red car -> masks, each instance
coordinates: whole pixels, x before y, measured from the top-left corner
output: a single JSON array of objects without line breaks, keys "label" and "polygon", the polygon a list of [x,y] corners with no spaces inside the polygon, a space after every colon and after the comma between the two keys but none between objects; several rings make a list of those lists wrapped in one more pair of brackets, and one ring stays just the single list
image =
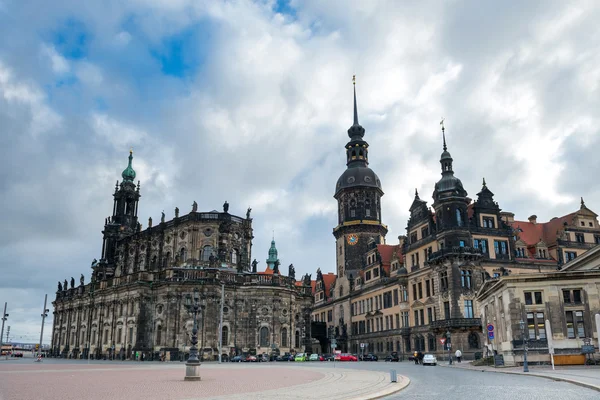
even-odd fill
[{"label": "red car", "polygon": [[336,354],[335,359],[337,361],[357,361],[357,357],[354,356],[354,355],[347,353],[342,353],[340,354]]}]

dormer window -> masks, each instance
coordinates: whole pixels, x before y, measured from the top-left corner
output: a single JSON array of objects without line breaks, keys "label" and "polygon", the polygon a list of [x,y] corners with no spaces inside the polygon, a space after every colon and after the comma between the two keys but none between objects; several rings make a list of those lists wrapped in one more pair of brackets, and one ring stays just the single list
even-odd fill
[{"label": "dormer window", "polygon": [[486,228],[494,228],[494,219],[491,217],[483,217],[483,227]]}]

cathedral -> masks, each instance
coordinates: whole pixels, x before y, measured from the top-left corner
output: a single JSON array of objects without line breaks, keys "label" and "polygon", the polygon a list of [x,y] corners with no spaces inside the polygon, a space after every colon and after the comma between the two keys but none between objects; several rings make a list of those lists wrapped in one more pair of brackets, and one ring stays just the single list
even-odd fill
[{"label": "cathedral", "polygon": [[[502,210],[484,178],[475,199],[470,198],[462,182],[454,173],[454,160],[447,145],[445,127],[441,121],[441,137],[442,151],[439,161],[441,177],[433,186],[431,208],[416,190],[405,232],[394,245],[386,241],[387,227],[382,221],[381,206],[384,185],[369,166],[368,145],[364,138],[366,130],[359,124],[355,86],[354,91],[354,122],[348,130],[349,141],[345,144],[346,166],[335,186],[334,197],[338,203],[338,224],[333,229],[336,245],[336,273],[322,273],[319,269],[313,287],[314,304],[311,317],[314,324],[325,324],[320,335],[312,335],[312,352],[329,352],[333,349],[359,354],[373,353],[382,357],[396,351],[404,360],[415,351],[428,352],[443,357],[452,349],[460,349],[465,357],[472,358],[490,344],[482,329],[483,315],[490,315],[481,309],[477,296],[484,284],[510,275],[551,273],[600,243],[600,228],[596,214],[587,207],[582,198],[579,209],[567,215],[539,223],[534,214],[525,221],[515,220],[513,213]],[[513,316],[533,322],[532,312],[515,311]],[[533,302],[530,292],[520,301],[528,306]],[[530,332],[535,329],[531,322]]]},{"label": "cathedral", "polygon": [[83,273],[76,287],[74,278],[59,283],[54,304],[54,318],[52,336],[52,351],[55,356],[78,358],[143,359],[186,359],[191,345],[190,338],[193,322],[190,308],[194,289],[199,291],[200,312],[198,316],[198,345],[200,358],[207,360],[217,359],[220,347],[224,358],[239,354],[279,354],[302,351],[310,336],[310,309],[312,302],[310,279],[296,280],[293,264],[289,266],[287,275],[280,273],[274,239],[270,246],[267,271],[257,271],[258,260],[251,261],[253,235],[251,209],[242,217],[230,214],[228,202],[224,202],[222,211],[200,212],[195,201],[186,215],[176,207],[173,220],[166,221],[164,211],[159,222],[154,224],[151,218],[143,231],[138,218],[138,208],[141,195],[140,182],[135,183],[136,173],[133,168],[133,155],[130,151],[128,164],[115,188],[112,215],[105,219],[100,259],[91,263],[91,282],[85,284]]}]

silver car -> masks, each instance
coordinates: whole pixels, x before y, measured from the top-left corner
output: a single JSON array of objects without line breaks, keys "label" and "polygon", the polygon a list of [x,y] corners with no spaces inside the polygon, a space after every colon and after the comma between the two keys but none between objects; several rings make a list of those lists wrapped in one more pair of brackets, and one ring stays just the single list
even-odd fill
[{"label": "silver car", "polygon": [[423,365],[433,365],[433,366],[437,365],[437,360],[435,356],[431,354],[425,354],[423,359],[422,361]]}]

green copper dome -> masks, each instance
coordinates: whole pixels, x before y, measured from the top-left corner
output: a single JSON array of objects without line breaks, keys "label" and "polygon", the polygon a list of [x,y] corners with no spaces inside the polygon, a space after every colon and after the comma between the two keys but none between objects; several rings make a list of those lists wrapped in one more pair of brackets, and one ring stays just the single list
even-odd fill
[{"label": "green copper dome", "polygon": [[130,149],[129,162],[127,167],[122,173],[122,177],[124,181],[134,182],[136,175],[136,173],[132,167],[132,161],[133,157],[132,155],[133,151],[131,150]]}]

